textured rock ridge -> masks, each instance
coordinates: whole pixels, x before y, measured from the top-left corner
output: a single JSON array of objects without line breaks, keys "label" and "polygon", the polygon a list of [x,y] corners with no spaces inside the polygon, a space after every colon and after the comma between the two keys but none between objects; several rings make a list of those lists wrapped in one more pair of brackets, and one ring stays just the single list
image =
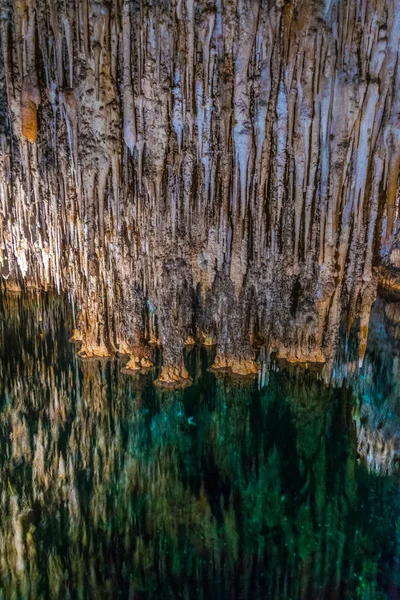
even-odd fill
[{"label": "textured rock ridge", "polygon": [[79,310],[77,326],[84,356],[106,355],[119,350],[131,355],[133,367],[145,359],[146,342],[161,342],[164,364],[161,381],[187,377],[182,351],[187,337],[217,343],[216,365],[241,374],[254,371],[254,344],[267,344],[291,361],[332,361],[340,322],[344,316],[348,327],[361,316],[359,342],[361,359],[365,350],[370,306],[378,283],[373,267],[389,254],[398,226],[398,178],[400,158],[400,5],[398,0],[275,0],[120,0],[104,1],[0,0],[0,259],[2,276],[9,287],[19,285],[67,291]]}]

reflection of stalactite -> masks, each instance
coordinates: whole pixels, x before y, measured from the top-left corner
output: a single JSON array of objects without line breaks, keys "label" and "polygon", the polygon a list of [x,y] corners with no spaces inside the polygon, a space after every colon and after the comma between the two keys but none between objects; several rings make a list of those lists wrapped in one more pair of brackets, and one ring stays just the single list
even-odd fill
[{"label": "reflection of stalactite", "polygon": [[333,371],[333,383],[339,388],[344,385],[351,387],[354,396],[358,398],[358,404],[354,406],[353,413],[357,434],[357,447],[360,458],[370,471],[384,475],[397,471],[400,458],[399,415],[400,379],[399,381],[400,354],[398,326],[399,304],[392,291],[390,297],[385,291],[385,298],[379,297],[372,306],[368,340],[363,351],[364,357],[361,366],[358,361],[360,354],[360,335],[355,335],[355,330],[351,332],[349,340],[343,346],[337,357]]},{"label": "reflection of stalactite", "polygon": [[[399,148],[399,64],[400,10],[390,0],[274,3],[249,0],[199,2],[176,0],[164,4],[130,1],[63,3],[0,0],[0,267],[9,287],[19,284],[70,291],[80,309],[83,353],[87,356],[127,350],[137,365],[135,348],[153,336],[164,339],[165,378],[185,376],[181,353],[188,327],[192,335],[208,324],[218,345],[216,365],[240,372],[254,371],[251,342],[258,333],[290,361],[323,361],[332,358],[341,316],[347,315],[349,328],[361,312],[360,358],[365,350],[369,307],[375,292],[376,249],[387,254],[397,227]],[[131,296],[132,287],[157,309],[149,332],[146,312]],[[171,260],[182,288],[162,287]],[[167,311],[187,292],[187,299],[177,322]],[[237,331],[224,313],[228,302],[233,322],[245,319]],[[297,282],[302,283],[295,312],[291,300]],[[208,301],[221,311],[210,318],[205,312]],[[124,322],[130,317],[137,327],[128,334]]]},{"label": "reflection of stalactite", "polygon": [[367,466],[369,470],[381,475],[388,475],[398,470],[400,462],[400,437],[398,434],[399,420],[389,416],[387,406],[382,410],[376,410],[375,412],[371,406],[366,405],[362,407],[360,414],[356,416],[357,436],[357,451]]},{"label": "reflection of stalactite", "polygon": [[271,370],[268,386],[259,394],[252,379],[233,379],[221,371],[215,376],[206,369],[213,359],[204,348],[191,350],[188,362],[196,373],[194,387],[184,390],[155,389],[146,378],[124,378],[116,360],[79,360],[68,341],[73,319],[61,298],[33,296],[0,296],[0,444],[0,505],[1,587],[4,597],[112,597],[118,589],[127,597],[144,595],[149,598],[194,596],[203,588],[205,597],[230,597],[234,580],[236,594],[246,598],[287,597],[300,598],[304,592],[325,597],[341,586],[346,597],[380,598],[383,583],[394,581],[394,566],[390,559],[398,534],[400,508],[396,484],[370,475],[356,461],[356,442],[351,424],[350,390],[334,391],[312,375],[290,365],[289,371]]}]

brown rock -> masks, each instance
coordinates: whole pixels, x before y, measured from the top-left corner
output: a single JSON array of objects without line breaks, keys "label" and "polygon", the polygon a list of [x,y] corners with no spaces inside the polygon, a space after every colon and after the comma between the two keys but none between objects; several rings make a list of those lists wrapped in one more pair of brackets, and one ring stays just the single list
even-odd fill
[{"label": "brown rock", "polygon": [[30,143],[35,143],[37,139],[37,108],[35,103],[28,97],[23,97],[21,109],[21,126],[22,134]]}]

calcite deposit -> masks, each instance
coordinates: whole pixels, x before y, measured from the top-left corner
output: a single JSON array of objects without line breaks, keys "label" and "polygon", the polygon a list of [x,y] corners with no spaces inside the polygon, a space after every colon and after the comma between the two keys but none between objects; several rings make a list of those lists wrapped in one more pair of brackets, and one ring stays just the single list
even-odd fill
[{"label": "calcite deposit", "polygon": [[129,352],[134,369],[145,356],[147,342],[161,343],[164,364],[160,380],[169,383],[187,378],[182,350],[188,338],[216,343],[216,365],[240,374],[255,372],[255,340],[290,361],[333,361],[340,323],[348,328],[360,318],[359,345],[360,359],[365,351],[370,307],[374,298],[382,264],[398,273],[397,247],[400,147],[400,2],[391,0],[0,0],[0,264],[4,285],[52,289],[68,294],[76,310],[76,336],[82,340],[81,356],[108,355],[116,351]]}]

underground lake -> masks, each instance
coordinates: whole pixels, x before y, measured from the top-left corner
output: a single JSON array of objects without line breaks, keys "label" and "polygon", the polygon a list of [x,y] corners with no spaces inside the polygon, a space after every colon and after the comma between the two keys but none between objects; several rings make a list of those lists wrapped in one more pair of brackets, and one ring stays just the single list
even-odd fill
[{"label": "underground lake", "polygon": [[0,303],[0,511],[0,598],[106,598],[259,599],[342,598],[379,599],[400,597],[400,493],[398,467],[400,447],[399,348],[396,344],[396,305],[379,298],[373,306],[367,348],[362,367],[358,365],[350,337],[338,355],[329,384],[318,370],[269,358],[255,377],[238,377],[210,370],[214,349],[198,345],[185,349],[185,363],[193,381],[186,389],[157,388],[154,384],[160,360],[148,374],[124,374],[124,358],[80,359],[70,338],[73,326],[72,310],[62,298],[50,295],[3,294]]}]

